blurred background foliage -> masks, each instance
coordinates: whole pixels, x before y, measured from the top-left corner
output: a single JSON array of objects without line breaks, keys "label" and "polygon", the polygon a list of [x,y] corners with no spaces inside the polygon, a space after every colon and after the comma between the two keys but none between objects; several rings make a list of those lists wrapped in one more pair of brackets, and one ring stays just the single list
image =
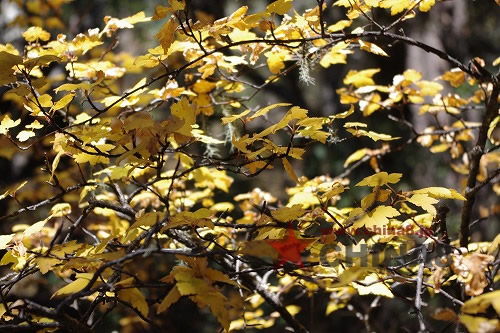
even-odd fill
[{"label": "blurred background foliage", "polygon": [[[315,84],[308,84],[299,79],[298,68],[262,91],[248,103],[248,107],[263,106],[278,102],[288,102],[309,110],[309,116],[326,116],[346,110],[335,91],[343,86],[342,81],[349,69],[370,68],[382,68],[376,76],[377,83],[386,84],[409,67],[423,72],[423,79],[432,80],[449,68],[447,64],[420,50],[397,42],[386,50],[390,57],[376,57],[369,53],[356,52],[345,65],[333,65],[326,69],[312,65],[310,74]],[[418,17],[401,26],[404,34],[442,50],[463,62],[479,56],[489,65],[500,53],[500,30],[498,6],[491,0],[451,0],[442,2],[427,13],[419,13]],[[152,16],[156,5],[165,5],[167,1],[98,0],[0,0],[0,44],[12,43],[20,51],[26,43],[20,34],[32,25],[41,25],[54,36],[62,32],[71,38],[79,33],[95,27],[103,27],[106,16],[121,18],[143,11]],[[404,174],[401,190],[432,185],[460,189],[464,189],[461,179],[449,166],[450,158],[448,154],[435,155],[415,142],[396,154],[386,154],[380,162],[380,169]],[[345,159],[356,150],[364,147],[380,149],[380,144],[364,138],[347,137],[341,127],[338,131],[339,140],[328,145],[318,145],[308,150],[302,161],[294,163],[295,172],[310,178],[323,174],[337,175],[342,171]],[[32,177],[43,165],[44,157],[32,150],[11,154],[5,149],[10,143],[3,139],[0,143],[0,189]],[[311,304],[305,304],[298,320],[310,323],[313,332],[338,331],[358,332],[364,328],[348,309],[336,312],[335,320],[324,315],[324,307],[328,300],[322,295],[310,298]],[[197,311],[196,305],[187,300],[182,300],[165,315],[170,332],[212,332],[218,326],[211,314]],[[163,22],[157,21],[120,31],[115,53],[125,52],[137,56],[145,53],[148,48],[157,47],[157,42],[153,37]],[[236,177],[230,194],[244,193],[258,187],[282,200],[287,198],[285,189],[293,183],[280,168],[265,172],[259,177],[247,179]],[[192,0],[190,5],[194,10],[217,19],[229,15],[240,6],[247,5],[250,13],[264,9],[272,0]],[[378,331],[397,331],[405,317],[414,315],[401,313],[401,300],[395,298],[389,307],[373,309],[373,317],[379,319],[371,326]],[[387,119],[388,112],[378,112],[366,119],[359,111],[359,120],[363,119],[374,131],[404,137],[407,129],[400,124]],[[472,230],[472,242],[479,239],[491,241],[499,231],[498,223],[481,223]],[[423,129],[436,121],[430,114],[416,118],[416,109],[391,110],[398,117],[402,112],[406,119],[412,119],[417,129]],[[103,331],[110,331],[122,327],[123,333],[140,331],[141,323],[120,323],[118,313],[107,318]],[[29,298],[44,293],[44,286],[40,285],[35,275],[18,286],[18,292]],[[495,194],[487,191],[480,191],[473,219],[496,200]],[[330,6],[333,1],[326,1],[328,8],[325,19],[330,23],[343,19],[344,9]],[[364,194],[353,188],[343,196],[340,206],[356,204]],[[208,121],[212,133],[222,138],[221,127],[216,123],[222,114],[221,108],[215,105],[215,116]],[[459,207],[451,207],[455,215],[449,216],[449,229],[454,239],[459,227]],[[266,80],[266,74],[251,69],[243,78],[260,84]],[[14,111],[11,103],[1,98],[6,89],[0,86],[0,115]],[[353,179],[359,180],[373,172],[369,164],[356,169]],[[299,12],[316,5],[315,1],[294,0],[294,8]],[[122,84],[126,87],[133,84],[137,79],[126,75]],[[11,224],[4,223],[0,228],[0,234],[10,233]],[[6,200],[0,202],[0,216],[7,214]],[[365,298],[363,302],[353,303],[353,306],[370,308]],[[278,332],[283,327],[278,325],[268,330]],[[137,77],[144,77],[153,73],[137,73]],[[40,218],[32,215],[34,221]]]}]

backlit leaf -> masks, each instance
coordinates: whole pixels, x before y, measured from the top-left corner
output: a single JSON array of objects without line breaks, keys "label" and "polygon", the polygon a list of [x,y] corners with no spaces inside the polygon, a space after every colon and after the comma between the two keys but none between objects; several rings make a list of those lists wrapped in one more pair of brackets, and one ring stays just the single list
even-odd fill
[{"label": "backlit leaf", "polygon": [[275,13],[280,15],[284,15],[285,14],[291,9],[293,0],[277,0],[267,6],[267,12],[271,13]]},{"label": "backlit leaf", "polygon": [[160,304],[157,309],[157,314],[158,314],[168,309],[171,305],[179,300],[182,295],[179,292],[176,286],[172,287],[167,295]]},{"label": "backlit leaf", "polygon": [[293,168],[286,158],[282,158],[282,162],[285,170],[291,179],[293,180],[297,183],[299,183],[299,181],[297,177]]},{"label": "backlit leaf", "polygon": [[429,187],[421,189],[417,190],[414,190],[413,193],[420,194],[427,194],[432,197],[434,198],[441,199],[451,199],[466,200],[464,196],[463,196],[455,190],[441,187]]},{"label": "backlit leaf", "polygon": [[29,42],[33,42],[39,39],[43,41],[48,41],[50,38],[50,33],[46,31],[42,28],[38,26],[34,26],[29,28],[29,29],[22,33],[22,35],[25,39],[25,40]]},{"label": "backlit leaf", "polygon": [[380,172],[365,178],[354,186],[369,186],[373,187],[380,186],[387,184],[393,184],[398,183],[402,176],[402,174],[398,173],[393,173],[389,174],[386,172]]},{"label": "backlit leaf", "polygon": [[154,37],[156,38],[162,47],[164,51],[164,54],[167,54],[170,47],[175,40],[175,32],[178,26],[175,22],[173,18],[170,18],[162,27]]},{"label": "backlit leaf", "polygon": [[121,289],[118,293],[118,298],[129,303],[141,313],[145,317],[147,317],[149,312],[149,307],[144,296],[139,289],[135,288],[127,288]]},{"label": "backlit leaf", "polygon": [[16,234],[11,234],[9,235],[0,235],[0,250],[2,250],[6,248],[8,244],[13,238],[15,235]]}]

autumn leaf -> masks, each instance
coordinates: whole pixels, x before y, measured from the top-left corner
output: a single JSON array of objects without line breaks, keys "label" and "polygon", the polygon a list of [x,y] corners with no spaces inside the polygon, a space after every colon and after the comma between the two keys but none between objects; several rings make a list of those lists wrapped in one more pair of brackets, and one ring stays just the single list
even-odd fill
[{"label": "autumn leaf", "polygon": [[22,33],[22,35],[25,39],[26,41],[31,42],[37,41],[39,39],[43,41],[48,41],[50,38],[50,33],[46,31],[42,28],[38,26],[33,26],[35,27],[30,27],[29,29]]},{"label": "autumn leaf", "polygon": [[441,199],[451,199],[466,200],[465,197],[460,194],[455,190],[441,187],[430,187],[421,189],[418,190],[414,190],[413,193],[418,194],[427,194],[432,197],[434,198]]},{"label": "autumn leaf", "polygon": [[287,222],[296,219],[301,216],[307,211],[301,207],[303,206],[299,204],[296,204],[291,207],[282,207],[271,212],[272,216],[276,219],[280,221]]},{"label": "autumn leaf", "polygon": [[[92,279],[93,275],[92,273],[80,273],[76,275],[76,280],[70,283],[62,288],[58,290],[53,294],[51,298],[58,296],[73,294],[78,292],[82,290],[87,286],[91,279]],[[95,282],[98,284],[101,282],[97,281]]]},{"label": "autumn leaf", "polygon": [[0,135],[3,134],[3,135],[7,134],[9,129],[18,126],[21,122],[21,120],[19,119],[15,120],[15,121],[10,118],[8,114],[4,116],[0,124]]},{"label": "autumn leaf", "polygon": [[300,183],[299,179],[297,177],[293,168],[286,158],[282,158],[282,160],[283,166],[286,172],[292,180],[293,180],[297,183]]},{"label": "autumn leaf", "polygon": [[407,9],[412,5],[410,1],[411,0],[382,0],[379,5],[380,7],[385,8],[390,8],[391,10],[391,15],[395,15]]},{"label": "autumn leaf", "polygon": [[393,298],[394,296],[390,289],[382,281],[378,282],[380,278],[375,274],[370,274],[358,283],[353,283],[353,287],[358,291],[359,295],[370,295],[370,294],[374,295],[385,296],[383,297]]},{"label": "autumn leaf", "polygon": [[147,317],[149,312],[149,307],[144,296],[139,289],[135,288],[126,288],[118,291],[118,298],[129,303],[141,313],[145,317]]},{"label": "autumn leaf", "polygon": [[11,234],[9,235],[0,235],[0,250],[2,250],[6,248],[8,244],[12,240],[15,235],[16,234]]},{"label": "autumn leaf", "polygon": [[359,44],[361,49],[374,54],[382,56],[389,56],[385,51],[378,46],[372,43],[359,40]]},{"label": "autumn leaf", "polygon": [[365,212],[363,209],[359,208],[354,209],[349,215],[348,221],[353,223],[352,226],[354,229],[364,226],[370,230],[373,230],[374,227],[382,227],[388,224],[389,219],[401,215],[399,211],[392,207],[388,206],[378,206],[373,210],[369,212]]},{"label": "autumn leaf", "polygon": [[157,223],[162,220],[165,214],[160,212],[148,212],[136,220],[130,227],[130,229],[139,228],[137,227],[146,226],[151,226]]},{"label": "autumn leaf", "polygon": [[182,296],[176,286],[174,286],[169,292],[165,298],[164,298],[160,304],[157,309],[157,314],[158,314],[165,311],[174,303],[178,301],[181,297]]},{"label": "autumn leaf", "polygon": [[277,0],[267,6],[267,10],[266,11],[270,13],[275,13],[279,15],[283,15],[287,13],[292,7],[292,1],[294,0]]},{"label": "autumn leaf", "polygon": [[386,172],[380,172],[365,178],[354,186],[369,186],[373,187],[380,186],[387,184],[393,184],[398,183],[402,176],[402,174],[398,173],[393,173],[389,174]]},{"label": "autumn leaf", "polygon": [[433,206],[440,201],[436,199],[425,194],[415,194],[408,198],[408,202],[412,202],[411,203],[421,207],[429,213],[434,216],[436,215],[436,208]]},{"label": "autumn leaf", "polygon": [[154,37],[156,38],[162,47],[164,51],[164,54],[168,54],[168,51],[175,39],[175,32],[177,28],[178,27],[173,18],[170,18],[162,27]]},{"label": "autumn leaf", "polygon": [[352,84],[357,88],[368,85],[372,85],[375,84],[375,83],[372,78],[373,75],[381,71],[379,70],[381,69],[368,69],[359,71],[355,70],[351,70],[349,71],[344,79],[344,84]]}]

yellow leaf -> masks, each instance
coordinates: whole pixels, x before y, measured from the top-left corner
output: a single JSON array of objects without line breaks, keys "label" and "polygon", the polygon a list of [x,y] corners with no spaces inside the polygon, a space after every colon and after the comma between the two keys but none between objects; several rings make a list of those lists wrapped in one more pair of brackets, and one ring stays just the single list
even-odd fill
[{"label": "yellow leaf", "polygon": [[459,69],[455,68],[450,71],[445,72],[440,78],[443,80],[449,81],[450,83],[453,87],[457,87],[461,85],[465,80],[465,73]]},{"label": "yellow leaf", "polygon": [[391,8],[391,15],[395,15],[409,8],[413,5],[412,4],[409,0],[382,0],[379,5],[382,8]]},{"label": "yellow leaf", "polygon": [[36,118],[35,121],[30,124],[25,126],[26,128],[33,129],[40,129],[44,127],[44,125],[40,123]]},{"label": "yellow leaf", "polygon": [[210,268],[206,268],[203,273],[205,277],[213,281],[222,282],[228,284],[234,285],[235,286],[239,286],[238,283],[230,279],[229,276],[218,270]]},{"label": "yellow leaf", "polygon": [[39,268],[41,273],[45,274],[53,269],[53,265],[54,266],[62,262],[60,259],[47,257],[39,257],[34,260],[34,261]]},{"label": "yellow leaf", "polygon": [[235,115],[224,117],[221,118],[221,120],[224,125],[230,123],[234,122],[236,120],[240,119],[250,113],[250,110],[246,110],[241,113],[236,115]]},{"label": "yellow leaf", "polygon": [[334,64],[346,64],[347,54],[353,53],[353,51],[345,49],[350,45],[345,42],[341,42],[336,44],[324,55],[320,61],[320,65],[325,68],[327,68]]},{"label": "yellow leaf", "polygon": [[43,56],[31,59],[25,62],[24,65],[27,68],[31,69],[37,66],[43,67],[48,65],[52,62],[60,62],[61,58],[58,57],[53,55],[43,55]]},{"label": "yellow leaf", "polygon": [[143,226],[152,226],[163,219],[165,215],[165,213],[161,212],[149,212],[139,217],[136,221],[130,228],[131,229],[137,228]]},{"label": "yellow leaf", "polygon": [[[352,284],[353,287],[358,290],[358,295],[377,295],[384,296],[389,298],[393,298],[394,296],[389,288],[382,282],[377,282],[380,278],[374,273],[365,277],[362,281],[358,281],[364,284],[355,283]],[[366,286],[362,285],[365,284]]]},{"label": "yellow leaf", "polygon": [[496,251],[500,244],[500,234],[497,234],[497,235],[493,241],[491,243],[488,249],[488,254],[491,255]]},{"label": "yellow leaf", "polygon": [[443,88],[444,87],[440,84],[436,82],[426,81],[427,80],[423,80],[421,81],[415,83],[415,84],[420,87],[421,91],[420,91],[423,96],[434,96],[440,92]]},{"label": "yellow leaf", "polygon": [[492,292],[483,294],[466,301],[460,310],[465,313],[472,314],[476,314],[486,312],[487,308],[491,305],[500,316],[500,289]]},{"label": "yellow leaf", "polygon": [[327,31],[332,33],[335,32],[340,31],[350,26],[352,26],[351,25],[353,21],[351,20],[339,20],[341,21],[337,21],[335,24],[328,26]]},{"label": "yellow leaf", "polygon": [[327,316],[333,312],[343,308],[348,304],[344,303],[334,300],[330,300],[330,301],[328,304],[326,309],[326,313],[325,313]]},{"label": "yellow leaf", "polygon": [[64,96],[52,106],[51,110],[57,110],[62,109],[68,105],[73,99],[75,95],[76,94],[68,94]]},{"label": "yellow leaf", "polygon": [[15,121],[10,118],[8,114],[4,116],[0,124],[0,135],[5,134],[3,135],[7,134],[9,129],[18,126],[21,122],[21,120],[19,119],[15,120]]},{"label": "yellow leaf", "polygon": [[282,162],[285,170],[291,179],[295,181],[296,183],[300,183],[297,177],[293,168],[286,158],[282,158]]},{"label": "yellow leaf", "polygon": [[348,221],[354,221],[354,224],[351,226],[355,229],[365,226],[369,231],[376,226],[381,227],[388,224],[390,218],[395,217],[401,215],[395,208],[388,206],[377,206],[374,210],[370,212],[366,212],[361,208],[357,208],[352,211],[349,216]]},{"label": "yellow leaf", "polygon": [[253,120],[254,119],[258,117],[262,116],[266,114],[271,110],[278,107],[287,106],[292,105],[289,103],[276,103],[263,108],[256,112],[252,116],[248,117]]},{"label": "yellow leaf", "polygon": [[349,156],[344,163],[344,165],[342,166],[346,167],[350,164],[355,162],[363,158],[369,151],[369,149],[365,148],[363,148],[358,150]]},{"label": "yellow leaf", "polygon": [[466,200],[465,197],[464,197],[455,190],[441,187],[430,187],[421,189],[417,190],[414,190],[413,193],[423,194],[427,194],[432,197],[434,198],[441,199],[451,199]]},{"label": "yellow leaf", "polygon": [[0,250],[2,250],[6,248],[8,244],[13,238],[15,235],[16,234],[11,234],[9,235],[0,235]]},{"label": "yellow leaf", "polygon": [[342,272],[338,278],[338,282],[337,282],[333,284],[329,286],[333,288],[349,285],[347,284],[349,284],[356,280],[357,280],[364,275],[365,275],[368,269],[364,267],[353,266],[353,267],[348,268]]},{"label": "yellow leaf", "polygon": [[288,53],[282,50],[280,51],[266,52],[265,55],[267,58],[267,62],[270,72],[274,74],[279,74],[281,70],[285,67],[284,61],[287,59]]},{"label": "yellow leaf", "polygon": [[362,181],[355,185],[356,186],[368,186],[375,187],[384,185],[389,183],[394,184],[398,182],[402,176],[402,174],[398,173],[393,173],[389,174],[386,172],[380,172],[365,178]]},{"label": "yellow leaf", "polygon": [[58,93],[60,91],[70,91],[78,89],[89,90],[90,90],[92,85],[88,83],[81,83],[77,84],[64,84],[54,89],[54,92]]},{"label": "yellow leaf", "polygon": [[44,94],[39,97],[38,96],[38,100],[42,107],[52,107],[52,98],[51,96],[47,94]]},{"label": "yellow leaf", "polygon": [[21,56],[7,52],[2,50],[1,52],[0,50],[0,72],[4,71],[8,71],[8,72],[12,71],[12,67],[23,63],[23,59]]},{"label": "yellow leaf", "polygon": [[232,203],[228,202],[220,202],[211,206],[210,209],[211,211],[220,212],[224,212],[226,211],[231,212],[235,207]]},{"label": "yellow leaf", "polygon": [[61,156],[64,154],[64,151],[62,150],[58,152],[54,159],[52,163],[51,170],[51,177],[49,181],[52,181],[53,177],[54,174],[60,161]]},{"label": "yellow leaf", "polygon": [[29,227],[23,232],[25,237],[27,237],[33,234],[41,231],[45,224],[46,224],[47,220],[42,220],[44,221],[40,221],[34,224]]},{"label": "yellow leaf", "polygon": [[155,9],[154,16],[153,14],[152,20],[158,20],[166,17],[167,15],[168,14],[172,12],[172,10],[171,8],[159,5],[157,5]]},{"label": "yellow leaf", "polygon": [[170,47],[175,40],[175,32],[177,28],[177,24],[175,23],[173,18],[170,18],[162,27],[154,37],[158,40],[164,51],[164,54],[168,54],[168,51]]},{"label": "yellow leaf", "polygon": [[216,139],[216,138],[202,134],[202,131],[198,130],[192,130],[192,136],[199,141],[208,144],[221,144],[225,143],[225,141]]},{"label": "yellow leaf", "polygon": [[135,288],[126,288],[118,291],[118,298],[129,303],[141,313],[145,317],[147,317],[149,313],[149,307],[144,296],[139,289]]},{"label": "yellow leaf", "polygon": [[115,31],[119,29],[129,29],[133,28],[136,23],[151,21],[151,17],[146,17],[144,11],[141,11],[131,16],[121,19],[113,18],[108,16],[104,17],[104,22],[105,20],[106,26],[99,35],[101,35],[105,33],[109,36]]},{"label": "yellow leaf", "polygon": [[223,299],[212,297],[209,302],[211,311],[225,330],[227,333],[229,330],[230,322],[228,310],[225,308]]},{"label": "yellow leaf", "polygon": [[26,184],[27,184],[27,181],[25,181],[21,183],[17,186],[14,186],[9,189],[4,193],[1,195],[0,196],[0,201],[8,196],[10,196],[15,197],[15,193],[20,189]]},{"label": "yellow leaf", "polygon": [[279,221],[286,222],[297,219],[298,218],[302,216],[306,211],[307,210],[303,209],[301,204],[296,204],[290,207],[282,207],[278,209],[271,211],[271,215],[276,219]]},{"label": "yellow leaf", "polygon": [[266,11],[271,14],[275,13],[279,15],[283,15],[285,14],[291,9],[292,5],[292,0],[278,0],[274,2],[267,6]]},{"label": "yellow leaf", "polygon": [[354,3],[355,4],[357,3],[355,2],[359,2],[359,0],[355,0],[353,3],[353,0],[338,0],[332,5],[337,6],[342,6],[348,8],[352,7]]},{"label": "yellow leaf", "polygon": [[81,274],[77,274],[77,279],[54,293],[51,298],[58,296],[65,295],[73,294],[80,291],[86,287],[93,275],[92,273],[79,273]]},{"label": "yellow leaf", "polygon": [[170,219],[166,226],[166,229],[172,228],[183,225],[187,225],[199,227],[205,226],[213,229],[214,225],[210,218],[213,214],[213,212],[205,208],[201,208],[194,212],[183,212],[179,213]]},{"label": "yellow leaf", "polygon": [[[268,166],[268,163],[264,161],[257,161],[245,165],[245,166],[250,172],[250,174],[253,174],[257,172],[257,170],[264,169],[262,168],[271,169],[274,167],[270,164]],[[242,150],[238,148],[240,151],[244,151]]]},{"label": "yellow leaf", "polygon": [[289,207],[290,207],[296,204],[301,204],[304,208],[308,208],[308,207],[320,204],[320,202],[316,195],[314,193],[306,192],[299,192],[291,196],[287,205]]},{"label": "yellow leaf", "polygon": [[35,133],[32,131],[28,131],[24,130],[20,132],[19,132],[17,136],[16,137],[20,142],[24,142],[28,140],[30,138],[35,136]]},{"label": "yellow leaf", "polygon": [[54,205],[51,210],[50,212],[52,217],[60,217],[68,215],[71,213],[71,205],[68,203],[59,203],[55,205]]},{"label": "yellow leaf", "polygon": [[184,10],[185,6],[184,0],[168,0],[169,3],[172,8],[173,11],[177,11]]},{"label": "yellow leaf", "polygon": [[[255,241],[244,242],[242,246],[238,251],[239,254],[241,254],[258,257],[262,258],[263,257],[269,257],[277,260],[278,254],[276,250],[266,241],[262,240],[253,240]],[[270,230],[270,233],[276,233],[278,229]],[[262,228],[259,230],[263,231],[267,228]],[[259,239],[265,238],[263,236],[259,237],[258,235]]]},{"label": "yellow leaf", "polygon": [[431,7],[435,5],[435,0],[423,0],[419,3],[419,7],[420,11],[425,12],[429,11]]},{"label": "yellow leaf", "polygon": [[134,64],[138,66],[149,68],[152,68],[160,64],[160,59],[156,56],[149,54],[145,55],[143,55],[138,57],[134,60]]},{"label": "yellow leaf", "polygon": [[368,6],[373,7],[378,7],[381,0],[365,0],[365,4]]},{"label": "yellow leaf", "polygon": [[445,144],[440,144],[432,146],[429,150],[433,153],[440,153],[445,151],[449,149],[451,145],[443,143]]},{"label": "yellow leaf", "polygon": [[332,188],[330,189],[321,196],[321,198],[327,201],[331,199],[333,197],[339,194],[344,192],[345,188],[344,187],[341,183],[337,182],[335,182],[332,186]]},{"label": "yellow leaf", "polygon": [[179,300],[181,296],[176,286],[174,286],[163,300],[158,307],[157,311],[157,315],[158,314],[168,309],[171,305]]},{"label": "yellow leaf", "polygon": [[384,56],[389,56],[385,51],[378,46],[374,44],[369,42],[365,42],[361,40],[359,40],[360,49],[377,55]]},{"label": "yellow leaf", "polygon": [[104,156],[92,155],[84,153],[81,153],[73,155],[74,160],[78,163],[80,164],[88,162],[92,165],[96,165],[98,163],[102,163],[107,164],[110,162],[108,158]]},{"label": "yellow leaf", "polygon": [[354,105],[351,105],[351,106],[348,111],[343,112],[335,115],[330,116],[329,118],[334,119],[343,119],[354,113]]},{"label": "yellow leaf", "polygon": [[[197,294],[198,292],[202,291],[208,287],[207,283],[203,280],[196,278],[191,277],[190,279],[184,279],[184,278],[177,280],[178,282],[176,285],[179,292],[182,296],[193,295]],[[176,280],[180,274],[176,274]]]},{"label": "yellow leaf", "polygon": [[39,39],[43,41],[48,41],[50,38],[50,33],[46,31],[42,28],[38,26],[33,26],[29,28],[29,29],[22,33],[22,35],[25,39],[25,40],[29,42],[33,42]]},{"label": "yellow leaf", "polygon": [[196,118],[195,111],[188,102],[187,98],[183,97],[180,101],[176,103],[171,106],[171,114],[184,121],[184,123],[181,128],[175,131],[187,137],[191,137],[192,125],[196,124]]},{"label": "yellow leaf", "polygon": [[421,207],[429,213],[434,216],[436,215],[436,209],[433,205],[439,202],[439,201],[434,198],[430,197],[426,194],[414,194],[407,200],[413,204]]},{"label": "yellow leaf", "polygon": [[367,69],[359,71],[355,70],[350,70],[347,74],[343,81],[345,85],[349,84],[352,84],[357,88],[368,85],[374,85],[375,83],[372,78],[372,76],[380,71],[380,69]]},{"label": "yellow leaf", "polygon": [[[495,144],[500,144],[500,116],[497,116],[490,124],[488,130],[487,135],[491,142]],[[1,129],[0,132],[1,134]]]},{"label": "yellow leaf", "polygon": [[459,315],[459,319],[461,323],[465,325],[469,332],[492,333],[500,331],[500,321],[497,319],[490,319],[483,317],[478,317],[467,315]]},{"label": "yellow leaf", "polygon": [[421,73],[413,69],[407,69],[409,70],[405,70],[403,74],[403,77],[407,84],[408,85],[413,82],[415,82],[421,79],[422,75]]},{"label": "yellow leaf", "polygon": [[[297,106],[293,106],[278,123],[273,126],[269,127],[260,133],[255,135],[254,137],[262,137],[270,134],[275,133],[280,129],[288,125],[289,122],[294,119],[299,120],[303,119],[307,117],[308,110],[301,108]],[[292,153],[288,154],[293,157]],[[295,148],[290,149],[293,151]],[[287,150],[286,146],[284,150]]]}]

